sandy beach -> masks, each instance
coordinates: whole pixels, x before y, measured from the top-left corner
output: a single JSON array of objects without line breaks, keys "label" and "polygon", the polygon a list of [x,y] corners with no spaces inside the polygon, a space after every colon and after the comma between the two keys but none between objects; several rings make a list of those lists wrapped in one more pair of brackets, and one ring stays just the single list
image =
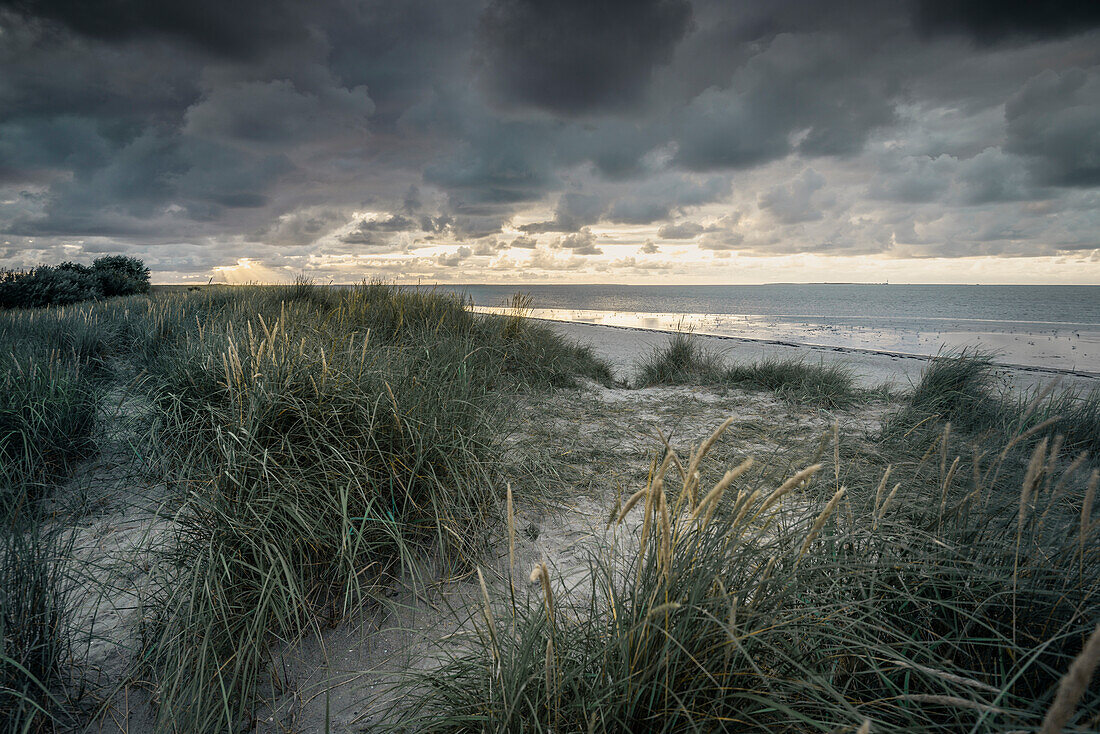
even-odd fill
[{"label": "sandy beach", "polygon": [[[733,362],[751,362],[767,358],[802,359],[815,363],[821,361],[827,364],[838,362],[851,366],[861,385],[869,388],[884,385],[905,389],[916,383],[930,358],[926,356],[866,348],[801,344],[776,340],[697,334],[693,337],[706,348],[722,354],[726,360]],[[619,378],[626,380],[632,377],[634,368],[642,357],[665,344],[674,331],[547,320],[561,334],[593,348],[598,355],[613,365]],[[1060,367],[1021,365],[1002,365],[997,372],[1005,385],[1017,390],[1031,390],[1057,380],[1062,388],[1090,389],[1100,385],[1100,373],[1067,370]]]}]

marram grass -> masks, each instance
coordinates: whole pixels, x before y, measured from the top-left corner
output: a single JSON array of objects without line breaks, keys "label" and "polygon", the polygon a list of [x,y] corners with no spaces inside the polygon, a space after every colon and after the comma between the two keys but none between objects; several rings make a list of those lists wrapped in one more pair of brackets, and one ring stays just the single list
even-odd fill
[{"label": "marram grass", "polygon": [[[447,648],[449,660],[440,668],[415,678],[401,731],[946,731],[1034,731],[1056,714],[1061,725],[1096,730],[1100,697],[1080,684],[1083,666],[1092,664],[1100,572],[1100,523],[1091,517],[1095,482],[1079,464],[1051,453],[1053,442],[1035,447],[1023,486],[990,465],[964,480],[959,471],[930,480],[904,466],[893,471],[905,480],[886,493],[887,477],[849,488],[824,479],[816,466],[793,474],[776,490],[753,485],[747,473],[726,482],[718,492],[692,488],[698,477],[669,449],[653,466],[648,485],[625,502],[618,520],[633,517],[638,534],[619,539],[611,553],[593,551],[588,580],[574,588],[561,588],[544,565],[531,574],[541,588],[513,601],[498,601],[492,651],[472,637],[468,646]],[[697,468],[705,458],[707,442],[685,464]],[[552,596],[555,612],[542,600]]]},{"label": "marram grass", "polygon": [[145,314],[166,338],[143,352],[155,386],[155,441],[185,498],[177,519],[180,530],[156,607],[145,632],[149,673],[156,682],[160,728],[175,731],[216,731],[246,725],[264,682],[270,646],[339,620],[390,578],[413,569],[426,554],[452,566],[471,566],[498,525],[504,498],[500,461],[504,433],[500,403],[502,390],[571,383],[578,375],[598,377],[607,367],[545,329],[472,315],[456,297],[374,284],[333,292],[300,282],[285,289],[244,289],[231,298],[216,290],[170,301]]},{"label": "marram grass", "polygon": [[654,350],[640,361],[636,370],[636,384],[643,387],[657,385],[705,385],[719,387],[735,387],[770,391],[791,402],[834,408],[848,407],[858,400],[859,395],[851,368],[843,364],[812,363],[803,359],[764,358],[755,362],[726,364],[721,354],[704,347],[698,339],[687,333],[678,332],[671,335],[665,345]]}]

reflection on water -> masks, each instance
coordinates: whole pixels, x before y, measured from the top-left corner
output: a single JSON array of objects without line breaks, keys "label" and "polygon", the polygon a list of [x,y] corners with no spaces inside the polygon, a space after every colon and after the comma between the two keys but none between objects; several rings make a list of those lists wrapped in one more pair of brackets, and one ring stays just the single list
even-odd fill
[{"label": "reflection on water", "polygon": [[[812,345],[927,355],[946,349],[978,346],[998,354],[998,360],[1003,363],[1100,373],[1100,324],[940,318],[878,317],[829,317],[732,314],[656,313],[550,308],[536,308],[529,311],[531,317],[553,320],[655,330],[683,330],[701,334]],[[508,313],[506,308],[476,306],[474,310],[485,313]]]}]

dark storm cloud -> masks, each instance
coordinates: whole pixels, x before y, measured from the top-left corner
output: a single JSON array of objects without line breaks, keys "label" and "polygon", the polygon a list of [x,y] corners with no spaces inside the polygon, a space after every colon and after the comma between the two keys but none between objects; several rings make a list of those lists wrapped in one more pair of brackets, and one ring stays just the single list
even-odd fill
[{"label": "dark storm cloud", "polygon": [[1100,27],[1100,5],[1090,0],[919,0],[915,3],[917,26],[926,33],[963,33],[983,44],[1008,39],[1035,39],[1068,35]]},{"label": "dark storm cloud", "polygon": [[374,231],[395,232],[412,230],[416,229],[420,226],[410,218],[397,214],[392,214],[380,219],[368,220],[359,224],[357,228],[360,231]]},{"label": "dark storm cloud", "polygon": [[597,222],[606,208],[606,202],[599,197],[575,193],[565,193],[560,196],[555,211],[554,219],[548,221],[533,223],[521,226],[520,230],[527,233],[556,232],[576,232],[586,225]]},{"label": "dark storm cloud", "polygon": [[616,200],[607,213],[608,220],[619,223],[636,224],[649,224],[666,219],[676,212],[710,203],[719,200],[729,192],[729,180],[722,176],[711,176],[703,178],[692,176],[655,176],[632,187],[630,192]]},{"label": "dark storm cloud", "polygon": [[526,249],[535,249],[538,243],[536,239],[526,236],[519,236],[511,241],[509,246],[513,248]]},{"label": "dark storm cloud", "polygon": [[1028,157],[1038,178],[1054,185],[1081,187],[1100,187],[1100,79],[1096,73],[1090,74],[1079,68],[1073,68],[1060,73],[1048,70],[1031,79],[1005,106],[1008,140],[1006,150]]},{"label": "dark storm cloud", "polygon": [[866,50],[857,39],[825,36],[802,38],[787,34],[775,38],[767,49],[749,59],[734,75],[730,89],[708,88],[683,109],[676,161],[687,169],[703,171],[754,167],[796,152],[809,156],[849,156],[860,153],[869,134],[895,121],[894,101],[895,81],[888,75],[852,74],[866,60]]},{"label": "dark storm cloud", "polygon": [[616,0],[597,2],[590,0],[492,0],[481,19],[485,77],[495,98],[507,104],[527,105],[564,114],[629,107],[639,103],[655,67],[668,61],[676,45],[688,30],[692,6],[685,0]]},{"label": "dark storm cloud", "polygon": [[307,6],[288,0],[186,0],[95,0],[0,0],[0,6],[26,16],[57,22],[79,34],[104,41],[126,41],[160,35],[181,40],[217,54],[233,57],[264,50],[272,45],[300,40],[309,32],[301,11]]},{"label": "dark storm cloud", "polygon": [[[20,252],[82,256],[71,242],[82,239],[87,257],[117,244],[188,273],[250,257],[274,266],[300,267],[333,256],[444,244],[450,254],[417,258],[418,267],[477,267],[486,260],[459,257],[463,244],[482,258],[504,248],[529,249],[546,270],[575,270],[602,260],[590,227],[600,225],[601,245],[615,243],[614,231],[629,231],[630,245],[658,238],[711,250],[972,254],[1072,252],[1094,245],[1100,221],[1100,11],[1095,3],[945,2],[938,0],[742,0],[539,1],[535,0],[373,0],[198,2],[0,0],[0,239],[13,262]],[[642,248],[634,271],[656,248]],[[186,254],[165,256],[163,242]]]},{"label": "dark storm cloud", "polygon": [[586,228],[578,232],[565,235],[555,240],[551,246],[555,249],[566,249],[571,250],[574,255],[597,255],[602,254],[602,250],[596,246],[596,238],[593,232]]},{"label": "dark storm cloud", "polygon": [[759,208],[768,212],[783,224],[792,224],[823,219],[823,213],[815,199],[815,194],[826,186],[826,179],[811,167],[805,171],[796,179],[770,189],[759,196]]}]

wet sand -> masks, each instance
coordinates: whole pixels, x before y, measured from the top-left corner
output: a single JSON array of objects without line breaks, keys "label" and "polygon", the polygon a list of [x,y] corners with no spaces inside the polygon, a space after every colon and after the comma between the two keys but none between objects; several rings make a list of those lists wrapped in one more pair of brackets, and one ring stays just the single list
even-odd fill
[{"label": "wet sand", "polygon": [[[839,362],[851,365],[862,387],[875,387],[886,384],[903,390],[916,382],[931,356],[857,347],[802,344],[775,339],[752,338],[695,334],[704,347],[720,353],[730,362],[749,362],[767,358],[800,359],[828,364]],[[630,379],[640,359],[665,344],[672,331],[571,322],[547,321],[560,333],[583,344],[590,345],[598,355],[612,364],[619,379]],[[1087,390],[1100,387],[1100,373],[1069,370],[1061,367],[1007,364],[999,362],[998,376],[1006,386],[1022,390],[1034,389],[1058,379],[1060,387]]]}]

